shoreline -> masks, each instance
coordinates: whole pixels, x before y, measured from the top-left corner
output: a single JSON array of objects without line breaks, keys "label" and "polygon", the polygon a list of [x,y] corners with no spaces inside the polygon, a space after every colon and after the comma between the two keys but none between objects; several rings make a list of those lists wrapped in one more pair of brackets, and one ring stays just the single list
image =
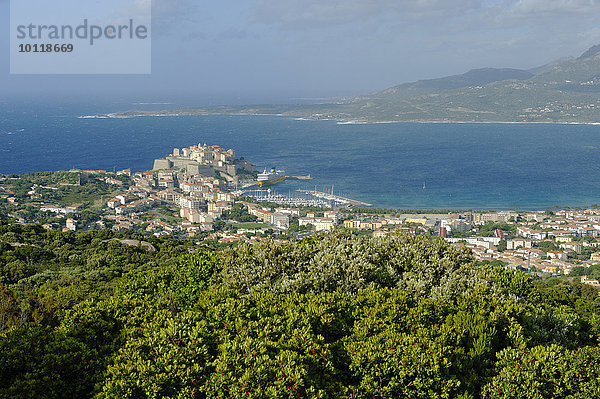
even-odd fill
[{"label": "shoreline", "polygon": [[556,121],[484,121],[462,120],[375,120],[352,119],[319,117],[313,117],[304,115],[281,113],[262,113],[240,112],[198,112],[198,113],[167,111],[162,112],[136,113],[127,114],[128,111],[104,114],[88,115],[77,116],[76,119],[128,119],[146,117],[175,117],[198,116],[214,116],[218,115],[231,116],[273,116],[294,118],[297,121],[332,121],[340,125],[390,124],[411,123],[434,124],[484,124],[543,125],[584,125],[595,126],[600,125],[600,122]]},{"label": "shoreline", "polygon": [[[402,211],[402,214],[417,214],[421,215],[432,214],[447,214],[464,212],[479,213],[501,213],[505,212],[528,213],[543,212],[549,210],[553,212],[570,208],[591,209],[595,209],[594,204],[578,205],[565,205],[557,208],[555,205],[545,207],[525,208],[520,206],[506,207],[501,207],[479,208],[466,206],[464,207],[442,208],[436,208],[426,207],[422,208],[416,207],[405,207],[401,206],[395,207],[385,207],[374,204],[368,204],[372,207],[364,207],[360,206],[352,209],[364,211],[366,213],[378,214],[377,211],[384,211],[395,212]],[[0,171],[0,181],[7,179],[11,179],[10,175],[15,175],[20,176],[41,173],[72,172],[76,173],[79,171],[73,170],[46,170],[42,171],[21,173],[5,173]],[[108,175],[113,175],[113,172],[108,171],[94,170],[94,172],[103,172]],[[80,172],[87,172],[82,169]]]}]

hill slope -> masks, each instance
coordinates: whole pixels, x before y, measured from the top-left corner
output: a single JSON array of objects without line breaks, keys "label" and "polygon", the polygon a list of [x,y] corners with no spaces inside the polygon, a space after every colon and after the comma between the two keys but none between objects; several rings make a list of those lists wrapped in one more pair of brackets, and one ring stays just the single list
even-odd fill
[{"label": "hill slope", "polygon": [[467,73],[440,78],[424,80],[420,80],[416,82],[401,84],[385,91],[394,90],[420,89],[433,90],[448,90],[462,88],[472,86],[479,86],[486,85],[491,83],[510,79],[521,80],[527,80],[535,75],[532,73],[524,70],[505,68],[501,69],[493,68],[472,69]]},{"label": "hill slope", "polygon": [[[597,109],[600,105],[600,58],[600,47],[590,49],[579,58],[565,60],[547,68],[543,68],[536,76],[529,71],[488,69],[472,71],[463,75],[401,85],[379,92],[364,96],[357,97],[345,103],[347,114],[366,120],[481,121],[524,122],[600,122],[600,113]],[[479,81],[467,78],[475,76],[483,77]],[[486,75],[490,77],[487,84],[485,79]],[[492,80],[492,74],[498,78]]]},{"label": "hill slope", "polygon": [[36,274],[8,286],[0,285],[0,397],[5,398],[322,398],[588,398],[599,397],[600,359],[600,306],[597,289],[566,279],[537,280],[523,273],[488,264],[475,263],[469,249],[452,247],[442,240],[393,234],[380,238],[367,238],[340,231],[290,242],[262,241],[216,252],[198,249],[192,241],[149,237],[157,251],[150,252],[106,238],[136,237],[138,233],[105,231],[47,232],[40,226],[0,223],[0,282],[13,277],[18,264]]},{"label": "hill slope", "polygon": [[576,59],[567,58],[530,70],[485,68],[472,70],[464,74],[401,84],[382,91],[360,96],[335,103],[306,105],[266,105],[235,107],[217,107],[156,111],[131,111],[101,116],[105,117],[170,116],[208,114],[279,114],[303,116],[314,119],[333,119],[369,122],[382,121],[488,122],[535,122],[600,123],[600,45],[591,48]]}]

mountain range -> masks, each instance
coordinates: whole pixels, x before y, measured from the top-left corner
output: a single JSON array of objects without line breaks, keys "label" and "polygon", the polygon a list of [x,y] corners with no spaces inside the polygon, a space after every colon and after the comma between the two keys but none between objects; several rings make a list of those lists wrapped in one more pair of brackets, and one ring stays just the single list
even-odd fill
[{"label": "mountain range", "polygon": [[527,70],[504,68],[492,68],[474,69],[462,74],[401,84],[382,91],[324,104],[300,105],[261,105],[257,106],[194,108],[154,112],[130,111],[108,116],[121,116],[212,114],[278,114],[295,115],[313,119],[331,119],[356,122],[400,121],[463,122],[535,122],[600,123],[600,44],[591,48],[577,58],[566,58],[540,67]]}]

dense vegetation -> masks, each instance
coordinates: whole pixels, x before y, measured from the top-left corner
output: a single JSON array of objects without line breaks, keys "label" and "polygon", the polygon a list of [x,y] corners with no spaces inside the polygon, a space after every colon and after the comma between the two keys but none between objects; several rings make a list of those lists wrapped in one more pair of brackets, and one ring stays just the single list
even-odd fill
[{"label": "dense vegetation", "polygon": [[[50,172],[41,172],[18,175],[13,175],[3,178],[3,183],[7,189],[11,191],[13,196],[21,203],[31,203],[37,201],[30,198],[29,194],[32,190],[40,196],[38,200],[47,203],[59,204],[63,206],[77,204],[83,204],[88,207],[92,205],[102,196],[108,196],[115,192],[115,188],[108,184],[100,180],[91,177],[82,179],[83,181],[79,184],[79,174],[69,172],[54,171]],[[130,181],[122,176],[116,176],[116,180],[121,180],[125,188]],[[94,177],[102,177],[105,175],[94,175]]]},{"label": "dense vegetation", "polygon": [[0,289],[0,397],[197,398],[288,398],[299,397],[344,398],[585,398],[600,397],[600,303],[596,289],[566,280],[543,281],[490,264],[477,264],[467,250],[452,247],[441,241],[395,235],[374,239],[341,232],[289,242],[266,241],[213,252],[197,250],[190,242],[163,238],[148,240],[152,247],[136,245],[113,232],[59,233],[5,223],[0,225],[0,265],[3,285]]},{"label": "dense vegetation", "polygon": [[65,226],[65,218],[49,210],[41,210],[45,207],[71,207],[77,210],[77,219],[80,228],[90,229],[99,228],[94,224],[101,219],[104,201],[120,193],[132,183],[127,176],[115,176],[114,179],[122,182],[121,186],[110,185],[101,180],[107,175],[90,175],[84,174],[81,178],[79,173],[60,171],[41,172],[18,175],[0,175],[0,194],[13,197],[17,204],[10,204],[6,198],[0,198],[0,218],[9,216],[14,219],[29,223],[49,224],[55,227]]}]

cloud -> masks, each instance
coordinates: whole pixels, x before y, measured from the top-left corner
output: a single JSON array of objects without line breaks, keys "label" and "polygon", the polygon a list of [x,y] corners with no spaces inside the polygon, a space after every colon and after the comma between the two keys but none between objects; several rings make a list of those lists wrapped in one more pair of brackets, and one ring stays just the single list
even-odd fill
[{"label": "cloud", "polygon": [[181,36],[181,40],[187,42],[192,41],[194,42],[202,40],[206,40],[208,39],[208,35],[206,33],[198,31],[192,31],[190,32],[185,34]]},{"label": "cloud", "polygon": [[[456,65],[466,64],[465,59],[471,59],[470,65],[491,66],[535,66],[566,55],[577,55],[592,45],[600,43],[600,31],[597,27],[597,17],[600,13],[600,0],[359,0],[257,0],[249,14],[249,31],[258,24],[270,29],[279,29],[281,34],[275,37],[287,46],[303,46],[302,51],[310,51],[311,46],[331,52],[350,52],[361,54],[372,51],[371,56],[373,60],[387,57],[381,54],[410,54],[411,62],[430,62],[435,59],[453,59]],[[389,55],[390,63],[396,59]]]},{"label": "cloud", "polygon": [[184,14],[188,12],[190,8],[190,4],[185,0],[140,0],[143,1],[152,1],[152,11],[153,15],[158,16],[175,16]]},{"label": "cloud", "polygon": [[333,25],[356,24],[364,24],[371,21],[410,24],[446,25],[458,21],[478,20],[498,24],[510,25],[514,23],[523,23],[522,18],[528,18],[531,25],[539,24],[541,18],[557,18],[575,16],[587,17],[600,15],[600,0],[428,0],[327,0],[258,0],[250,17],[250,21],[256,23],[279,25],[286,29],[311,29],[317,27],[329,27]]},{"label": "cloud", "polygon": [[408,0],[404,1],[390,0],[373,0],[369,1],[359,0],[258,0],[250,21],[268,24],[279,24],[284,27],[295,28],[336,25],[367,21],[371,19],[394,16],[403,19],[418,18],[440,16],[451,14],[460,14],[481,6],[481,0],[456,0],[452,1],[442,0]]},{"label": "cloud", "polygon": [[493,18],[495,26],[505,28],[520,28],[529,32],[537,32],[537,36],[545,42],[551,42],[555,46],[561,46],[575,48],[582,45],[587,46],[598,43],[600,37],[597,25],[598,15],[600,15],[600,0],[520,0],[510,3],[504,0],[494,9]]},{"label": "cloud", "polygon": [[220,32],[217,36],[217,40],[238,40],[245,39],[250,36],[249,35],[249,34],[246,30],[233,27],[232,27]]},{"label": "cloud", "polygon": [[125,2],[114,13],[125,18],[137,17],[146,18],[150,18],[151,8],[151,0],[130,0],[129,2]]},{"label": "cloud", "polygon": [[518,0],[512,7],[511,11],[516,13],[533,14],[541,13],[548,14],[572,14],[574,13],[579,14],[600,11],[600,1],[596,0]]},{"label": "cloud", "polygon": [[199,4],[191,0],[140,0],[143,1],[152,1],[152,26],[153,32],[157,33],[156,37],[161,36],[184,35],[186,40],[197,39],[205,37],[205,33],[198,29],[200,25],[199,21],[203,14]]}]

